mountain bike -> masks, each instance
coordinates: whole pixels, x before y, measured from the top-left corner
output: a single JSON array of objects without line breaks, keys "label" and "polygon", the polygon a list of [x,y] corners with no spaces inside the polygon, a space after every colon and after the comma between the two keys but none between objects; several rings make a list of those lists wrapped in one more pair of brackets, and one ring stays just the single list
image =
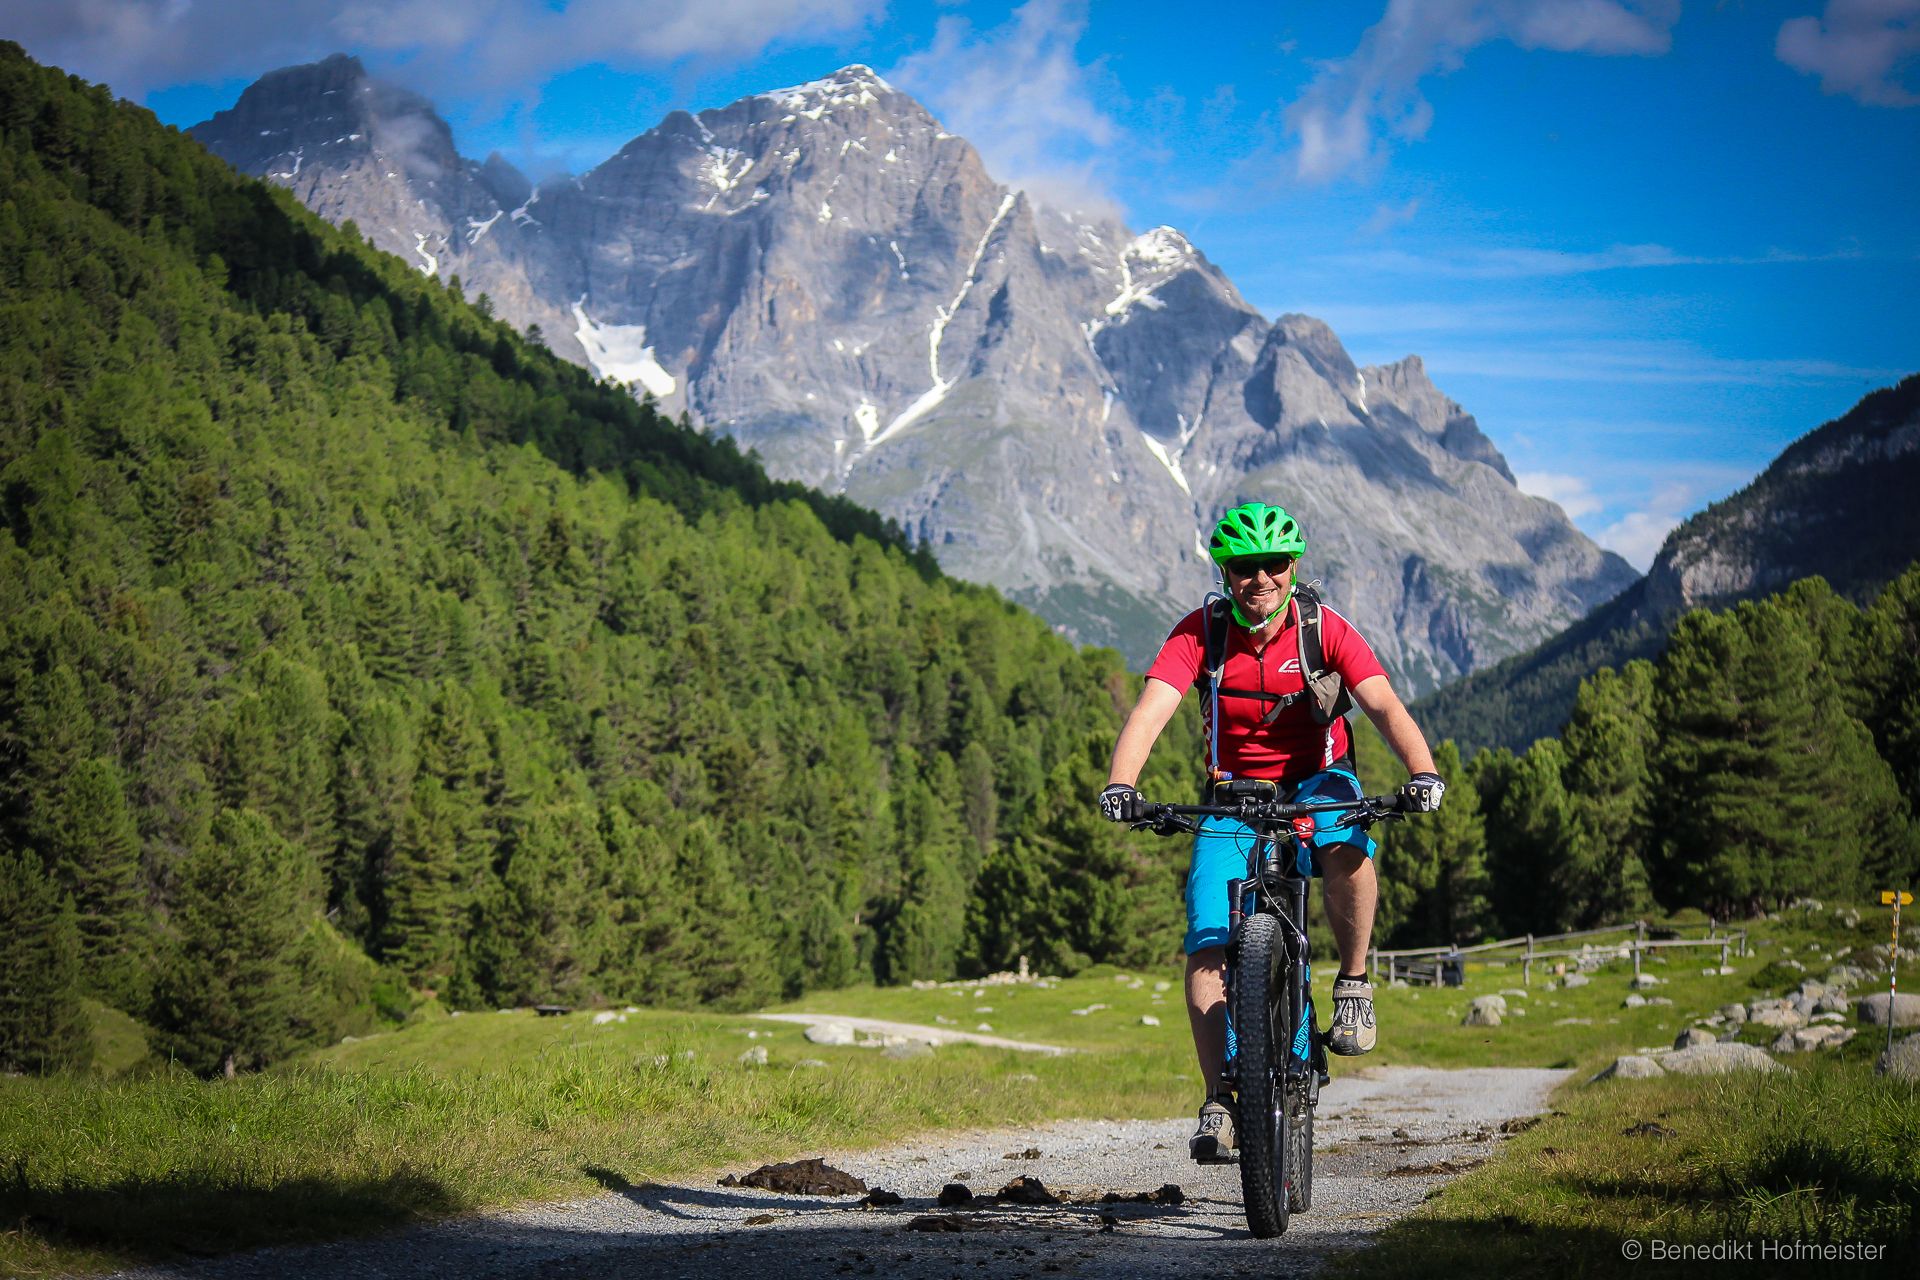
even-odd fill
[{"label": "mountain bike", "polygon": [[1399,796],[1389,795],[1346,801],[1293,804],[1279,802],[1274,782],[1240,778],[1218,785],[1211,805],[1147,805],[1145,818],[1133,826],[1165,835],[1196,831],[1203,816],[1237,819],[1254,830],[1247,877],[1231,880],[1226,980],[1230,1056],[1224,1074],[1236,1100],[1239,1167],[1249,1230],[1259,1239],[1284,1233],[1291,1214],[1309,1210],[1312,1202],[1312,1132],[1319,1091],[1328,1081],[1324,1029],[1317,1024],[1311,996],[1311,964],[1306,926],[1309,881],[1296,866],[1298,842],[1313,835],[1315,813],[1351,813],[1351,825],[1362,828],[1401,816]]}]

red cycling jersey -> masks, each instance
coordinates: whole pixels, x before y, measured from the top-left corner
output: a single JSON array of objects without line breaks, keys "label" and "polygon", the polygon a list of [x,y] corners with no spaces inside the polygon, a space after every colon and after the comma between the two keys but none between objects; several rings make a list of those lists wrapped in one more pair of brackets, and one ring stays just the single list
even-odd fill
[{"label": "red cycling jersey", "polygon": [[[1279,633],[1256,652],[1249,631],[1231,622],[1220,680],[1222,725],[1219,737],[1219,766],[1233,775],[1298,782],[1348,755],[1351,739],[1343,719],[1324,726],[1315,721],[1309,697],[1297,697],[1267,726],[1259,723],[1274,705],[1273,700],[1230,694],[1224,690],[1258,691],[1282,698],[1305,689],[1299,661],[1297,607],[1290,607],[1288,620]],[[1183,694],[1194,686],[1204,658],[1204,609],[1193,611],[1176,624],[1146,674]],[[1348,621],[1323,603],[1321,610],[1322,646],[1328,666],[1339,673],[1349,690],[1384,671],[1368,643]],[[1210,727],[1211,699],[1202,707]]]}]

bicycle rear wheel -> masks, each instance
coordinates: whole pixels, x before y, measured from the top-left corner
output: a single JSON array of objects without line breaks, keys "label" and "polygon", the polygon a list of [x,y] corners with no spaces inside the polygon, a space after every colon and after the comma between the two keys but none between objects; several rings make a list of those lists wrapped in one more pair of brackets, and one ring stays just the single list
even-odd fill
[{"label": "bicycle rear wheel", "polygon": [[1290,1194],[1287,1189],[1290,1106],[1285,1094],[1287,1044],[1284,1031],[1276,1036],[1276,1027],[1285,1028],[1285,955],[1276,918],[1261,913],[1246,919],[1242,926],[1232,992],[1232,1014],[1237,1042],[1240,1168],[1246,1216],[1251,1234],[1261,1239],[1283,1234],[1288,1224]]}]

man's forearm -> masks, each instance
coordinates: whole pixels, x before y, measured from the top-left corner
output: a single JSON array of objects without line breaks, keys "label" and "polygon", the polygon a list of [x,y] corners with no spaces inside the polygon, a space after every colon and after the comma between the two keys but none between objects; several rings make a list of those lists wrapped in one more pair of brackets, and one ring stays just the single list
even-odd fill
[{"label": "man's forearm", "polygon": [[1382,709],[1379,715],[1371,717],[1388,745],[1400,759],[1410,775],[1435,772],[1433,758],[1423,734],[1406,709],[1396,699],[1394,705]]}]

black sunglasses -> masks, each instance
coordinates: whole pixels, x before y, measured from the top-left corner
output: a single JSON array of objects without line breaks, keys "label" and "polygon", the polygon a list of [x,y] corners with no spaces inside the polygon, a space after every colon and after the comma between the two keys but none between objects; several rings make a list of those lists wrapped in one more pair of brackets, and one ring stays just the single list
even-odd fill
[{"label": "black sunglasses", "polygon": [[1252,560],[1234,560],[1226,562],[1229,571],[1242,578],[1250,578],[1264,569],[1270,577],[1277,578],[1289,570],[1295,562],[1293,558],[1285,556]]}]

